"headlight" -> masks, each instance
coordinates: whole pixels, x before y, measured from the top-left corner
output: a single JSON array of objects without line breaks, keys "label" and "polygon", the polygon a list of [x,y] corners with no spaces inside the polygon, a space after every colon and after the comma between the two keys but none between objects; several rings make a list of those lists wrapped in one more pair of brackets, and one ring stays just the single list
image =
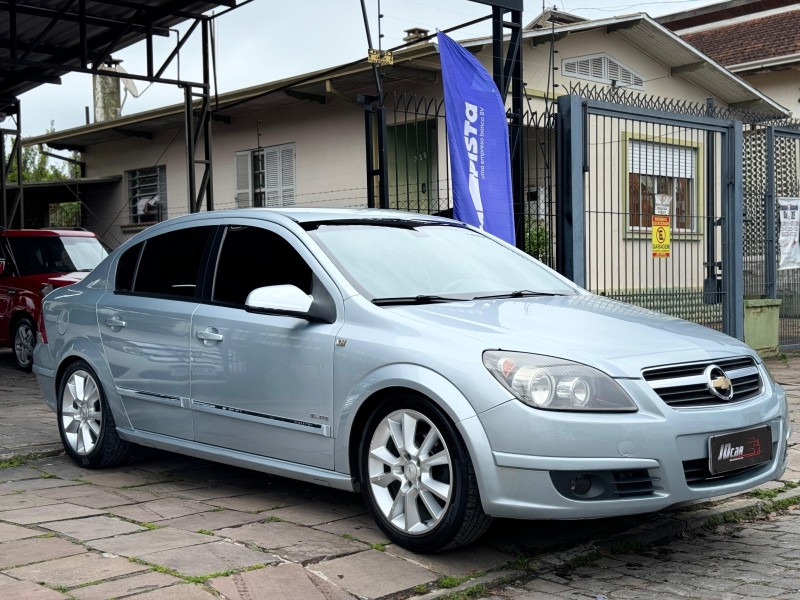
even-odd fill
[{"label": "headlight", "polygon": [[594,368],[563,359],[539,355],[504,351],[486,351],[483,355],[483,363],[496,379],[518,399],[534,408],[565,411],[634,412],[638,409],[632,400],[614,379]]}]

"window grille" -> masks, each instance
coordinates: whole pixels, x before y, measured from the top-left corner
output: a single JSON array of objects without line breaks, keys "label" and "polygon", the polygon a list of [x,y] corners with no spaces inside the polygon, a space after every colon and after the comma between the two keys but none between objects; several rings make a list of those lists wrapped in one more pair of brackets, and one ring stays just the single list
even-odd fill
[{"label": "window grille", "polygon": [[156,223],[162,220],[166,214],[166,183],[165,166],[161,166],[138,169],[127,172],[128,191],[131,219],[131,223],[138,224]]}]

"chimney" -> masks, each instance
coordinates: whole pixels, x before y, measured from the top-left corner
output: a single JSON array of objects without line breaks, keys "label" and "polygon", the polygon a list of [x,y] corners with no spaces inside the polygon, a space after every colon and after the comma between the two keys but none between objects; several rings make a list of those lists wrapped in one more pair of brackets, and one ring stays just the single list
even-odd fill
[{"label": "chimney", "polygon": [[[121,105],[120,82],[119,78],[94,74],[93,79],[94,113],[95,123],[109,120],[118,119],[121,115]],[[103,70],[115,71],[116,66],[123,61],[110,58],[99,68]]]},{"label": "chimney", "polygon": [[403,41],[408,42],[413,42],[421,39],[429,35],[429,30],[421,28],[413,28],[405,30],[406,35],[403,39]]}]

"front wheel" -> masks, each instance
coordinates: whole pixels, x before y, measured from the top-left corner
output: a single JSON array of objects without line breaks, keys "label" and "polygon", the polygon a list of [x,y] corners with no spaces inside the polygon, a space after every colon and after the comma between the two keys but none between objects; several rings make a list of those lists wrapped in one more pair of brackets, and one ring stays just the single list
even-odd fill
[{"label": "front wheel", "polygon": [[93,369],[85,361],[77,361],[68,367],[60,380],[57,413],[59,432],[66,451],[73,460],[80,465],[89,468],[100,468],[113,466],[123,461],[129,453],[131,444],[117,436],[115,423],[102,387]]},{"label": "front wheel", "polygon": [[16,364],[18,368],[24,371],[31,372],[33,361],[33,351],[36,339],[36,333],[35,326],[30,318],[26,316],[20,318],[14,327],[13,338],[13,353]]},{"label": "front wheel", "polygon": [[464,545],[476,539],[485,532],[492,520],[482,510],[473,466],[464,444],[447,416],[430,402],[420,397],[410,395],[395,398],[383,404],[367,421],[360,448],[360,482],[365,501],[382,531],[395,543],[415,552],[434,552]]}]

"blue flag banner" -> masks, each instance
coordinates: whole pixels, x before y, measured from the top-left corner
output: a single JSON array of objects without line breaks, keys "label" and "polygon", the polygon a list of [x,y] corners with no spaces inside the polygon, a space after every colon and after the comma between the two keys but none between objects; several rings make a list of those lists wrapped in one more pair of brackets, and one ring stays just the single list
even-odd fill
[{"label": "blue flag banner", "polygon": [[475,57],[445,34],[439,31],[438,40],[444,87],[447,131],[453,187],[454,218],[482,229],[512,244],[515,240],[507,119],[504,103],[494,82],[487,71]]}]

